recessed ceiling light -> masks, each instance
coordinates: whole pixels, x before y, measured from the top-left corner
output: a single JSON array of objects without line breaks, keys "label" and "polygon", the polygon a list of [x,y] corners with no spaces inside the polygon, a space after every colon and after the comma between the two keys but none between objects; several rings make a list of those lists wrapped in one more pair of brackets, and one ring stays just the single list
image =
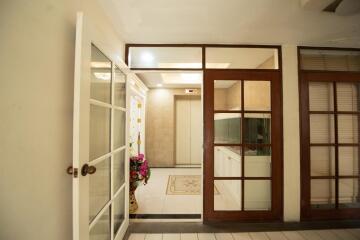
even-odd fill
[{"label": "recessed ceiling light", "polygon": [[163,85],[159,83],[158,85],[157,83],[157,87],[162,87]]},{"label": "recessed ceiling light", "polygon": [[145,62],[152,62],[154,60],[154,56],[150,53],[148,52],[144,52],[143,54],[142,52],[141,59]]}]

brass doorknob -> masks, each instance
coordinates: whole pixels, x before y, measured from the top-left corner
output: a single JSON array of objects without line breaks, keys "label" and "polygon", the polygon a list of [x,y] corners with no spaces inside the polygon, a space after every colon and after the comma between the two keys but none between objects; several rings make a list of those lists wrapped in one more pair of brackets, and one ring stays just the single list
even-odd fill
[{"label": "brass doorknob", "polygon": [[94,166],[89,166],[88,164],[84,164],[81,170],[81,172],[82,176],[86,176],[88,174],[94,174],[96,171],[96,167]]}]

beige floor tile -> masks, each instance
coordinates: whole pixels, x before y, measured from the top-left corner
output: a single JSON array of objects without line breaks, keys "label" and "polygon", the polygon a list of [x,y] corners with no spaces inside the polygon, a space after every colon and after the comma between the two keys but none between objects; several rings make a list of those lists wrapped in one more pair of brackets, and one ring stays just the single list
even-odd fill
[{"label": "beige floor tile", "polygon": [[283,233],[286,237],[289,240],[307,240],[301,235],[299,235],[301,234],[295,231],[284,231]]},{"label": "beige floor tile", "polygon": [[181,233],[181,237],[180,240],[198,240],[197,235],[196,233]]},{"label": "beige floor tile", "polygon": [[130,235],[128,240],[145,240],[145,234],[130,234]]},{"label": "beige floor tile", "polygon": [[145,236],[145,240],[162,240],[162,234],[146,234]]},{"label": "beige floor tile", "polygon": [[173,234],[165,233],[163,235],[163,240],[180,240],[180,234],[178,233]]},{"label": "beige floor tile", "polygon": [[271,240],[287,240],[286,236],[281,232],[266,232],[267,237]]},{"label": "beige floor tile", "polygon": [[244,232],[242,233],[232,233],[234,240],[251,240],[251,238],[249,234],[250,233]]},{"label": "beige floor tile", "polygon": [[198,240],[216,240],[215,235],[212,233],[198,233]]}]

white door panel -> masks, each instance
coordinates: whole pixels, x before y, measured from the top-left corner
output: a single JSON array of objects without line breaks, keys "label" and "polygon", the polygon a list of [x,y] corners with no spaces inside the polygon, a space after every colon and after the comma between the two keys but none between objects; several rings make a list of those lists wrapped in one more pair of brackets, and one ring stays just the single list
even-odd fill
[{"label": "white door panel", "polygon": [[128,163],[128,136],[127,89],[126,75],[123,71],[129,72],[125,64],[114,58],[114,54],[110,43],[106,42],[103,36],[81,12],[77,16],[75,59],[74,94],[73,137],[73,170],[78,173],[73,176],[73,240],[118,239],[122,238],[128,226]]}]

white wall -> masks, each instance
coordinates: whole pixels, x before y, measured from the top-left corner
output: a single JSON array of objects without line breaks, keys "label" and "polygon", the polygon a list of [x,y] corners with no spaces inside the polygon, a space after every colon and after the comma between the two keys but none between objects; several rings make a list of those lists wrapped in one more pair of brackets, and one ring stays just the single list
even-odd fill
[{"label": "white wall", "polygon": [[284,151],[284,159],[283,157],[284,165],[284,221],[290,222],[300,220],[300,147],[299,112],[299,102],[298,79],[297,50],[297,46],[293,45],[282,45],[283,81],[283,127],[284,143],[283,147]]},{"label": "white wall", "polygon": [[23,0],[1,0],[0,5],[0,114],[0,218],[0,239],[23,240],[68,240],[72,238],[71,177],[65,173],[65,169],[72,163],[72,127],[75,30],[76,10],[82,10],[96,22],[108,39],[115,43],[118,49],[113,53],[123,58],[123,43],[113,31],[108,21],[95,0],[35,0],[31,1]]}]

